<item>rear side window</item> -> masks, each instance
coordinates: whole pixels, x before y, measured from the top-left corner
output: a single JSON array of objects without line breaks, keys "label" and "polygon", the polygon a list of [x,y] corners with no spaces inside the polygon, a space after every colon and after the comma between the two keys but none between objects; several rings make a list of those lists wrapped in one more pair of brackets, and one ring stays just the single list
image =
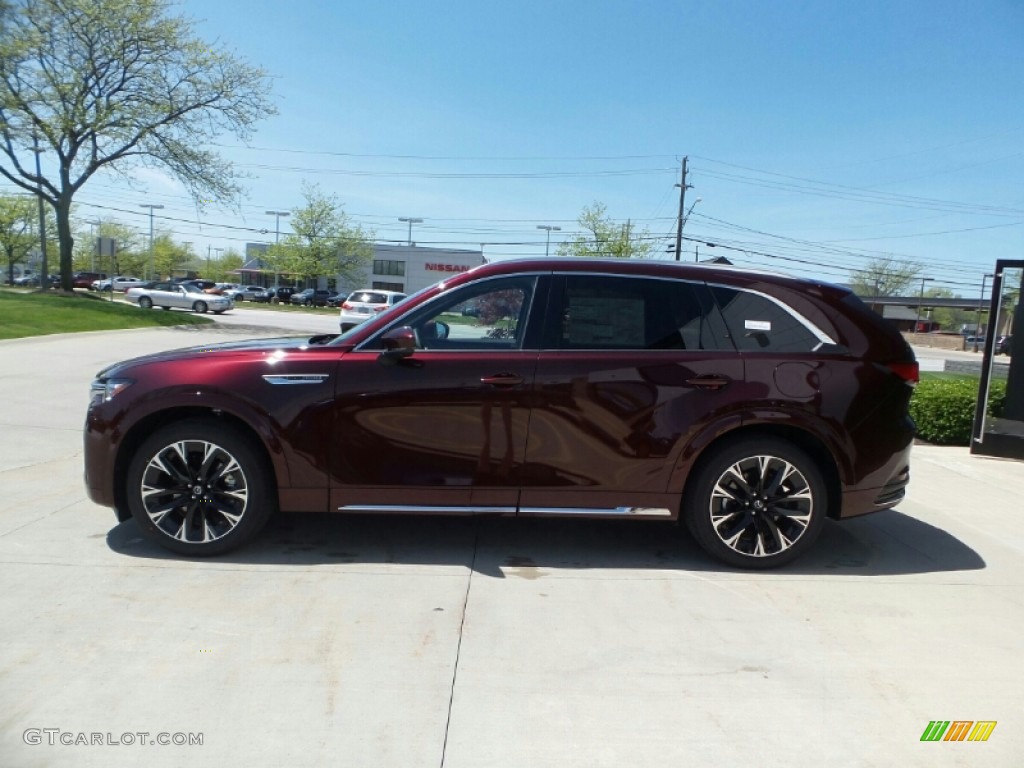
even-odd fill
[{"label": "rear side window", "polygon": [[675,280],[604,276],[567,275],[561,292],[560,327],[550,346],[561,349],[610,350],[691,350],[733,349],[720,314],[703,285]]},{"label": "rear side window", "polygon": [[711,290],[720,309],[735,345],[740,351],[786,353],[812,353],[822,341],[790,311],[766,297],[747,291],[715,286]]}]

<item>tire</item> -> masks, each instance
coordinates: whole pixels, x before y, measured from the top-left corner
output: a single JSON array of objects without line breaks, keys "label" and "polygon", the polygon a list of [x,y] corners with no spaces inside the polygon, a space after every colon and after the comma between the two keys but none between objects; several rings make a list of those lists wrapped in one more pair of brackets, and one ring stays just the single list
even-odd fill
[{"label": "tire", "polygon": [[161,306],[161,309],[165,311],[169,311],[171,307],[167,306]]},{"label": "tire", "polygon": [[139,298],[139,307],[143,309],[152,309],[153,305],[152,299],[146,296],[144,296]]},{"label": "tire", "polygon": [[198,313],[206,313],[208,309],[207,303],[203,301],[196,301],[193,306],[193,310]]},{"label": "tire", "polygon": [[342,333],[346,332],[356,326],[350,323],[340,323],[340,329]]},{"label": "tire", "polygon": [[808,454],[785,440],[768,437],[738,440],[713,449],[699,464],[687,485],[682,512],[689,531],[704,550],[721,561],[740,568],[759,569],[780,566],[798,557],[814,544],[827,516],[827,491],[821,470]]},{"label": "tire", "polygon": [[253,538],[262,528],[277,506],[272,470],[267,461],[247,437],[229,426],[213,420],[190,419],[164,427],[145,440],[132,458],[126,477],[126,498],[133,517],[147,539],[179,554],[197,556],[216,555],[237,548]]}]

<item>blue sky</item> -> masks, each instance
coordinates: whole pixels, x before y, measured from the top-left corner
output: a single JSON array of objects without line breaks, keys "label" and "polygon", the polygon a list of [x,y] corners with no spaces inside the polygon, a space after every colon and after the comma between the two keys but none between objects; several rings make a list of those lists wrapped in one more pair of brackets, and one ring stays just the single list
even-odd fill
[{"label": "blue sky", "polygon": [[317,183],[381,241],[404,241],[407,231],[397,217],[422,217],[412,236],[421,245],[483,246],[488,257],[544,254],[543,223],[562,227],[551,240],[572,234],[582,207],[600,200],[613,218],[658,237],[659,255],[674,238],[680,159],[689,155],[688,204],[699,198],[684,234],[716,244],[735,262],[843,281],[870,258],[884,253],[921,264],[938,285],[973,296],[996,258],[1024,258],[1024,4],[1018,0],[845,2],[811,1],[490,2],[348,1],[187,0],[180,8],[196,19],[199,36],[262,66],[272,74],[278,115],[261,122],[248,147],[225,135],[220,150],[251,175],[241,210],[195,209],[175,182],[147,171],[134,189],[114,177],[95,178],[79,194],[82,215],[117,218],[148,231],[142,201],[165,204],[155,223],[203,252],[273,237],[274,220],[263,212],[300,206],[302,181]]}]

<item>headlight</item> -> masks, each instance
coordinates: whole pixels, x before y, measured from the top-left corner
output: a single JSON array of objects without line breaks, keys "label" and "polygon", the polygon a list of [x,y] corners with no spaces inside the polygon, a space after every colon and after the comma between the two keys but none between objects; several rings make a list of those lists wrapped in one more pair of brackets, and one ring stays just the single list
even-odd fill
[{"label": "headlight", "polygon": [[133,380],[112,378],[110,379],[98,379],[93,381],[90,388],[90,407],[110,400],[115,396],[133,383]]}]

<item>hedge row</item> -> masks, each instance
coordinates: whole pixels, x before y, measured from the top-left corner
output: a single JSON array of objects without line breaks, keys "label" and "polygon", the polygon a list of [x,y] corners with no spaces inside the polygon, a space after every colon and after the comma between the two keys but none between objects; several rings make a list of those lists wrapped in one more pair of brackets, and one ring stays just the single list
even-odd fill
[{"label": "hedge row", "polygon": [[[960,379],[927,379],[920,382],[915,389],[910,404],[910,414],[916,423],[918,437],[927,442],[942,445],[969,446],[979,389],[979,378]],[[1006,380],[994,379],[991,383],[989,395],[989,413],[993,416],[1001,416],[1006,394]]]}]

